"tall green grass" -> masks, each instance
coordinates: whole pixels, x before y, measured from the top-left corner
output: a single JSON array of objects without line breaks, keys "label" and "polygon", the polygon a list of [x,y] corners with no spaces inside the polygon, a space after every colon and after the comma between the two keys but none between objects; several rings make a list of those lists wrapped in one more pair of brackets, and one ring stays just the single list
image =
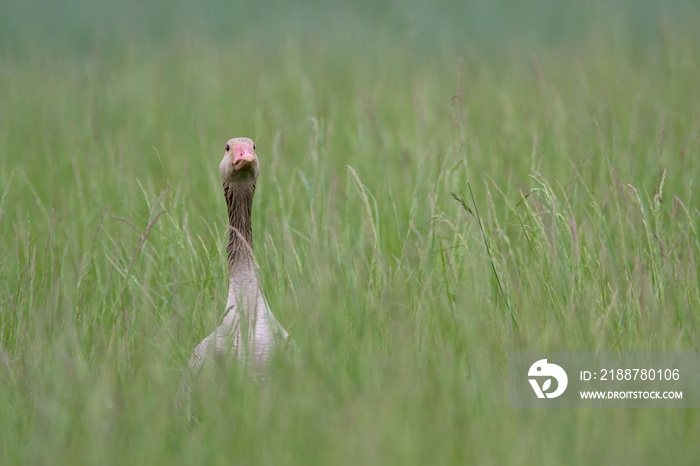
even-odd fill
[{"label": "tall green grass", "polygon": [[[699,199],[700,57],[697,33],[661,22],[659,41],[629,48],[605,30],[564,46],[530,50],[513,45],[489,54],[479,47],[450,42],[428,54],[387,39],[364,48],[290,37],[271,46],[242,38],[218,41],[187,36],[167,39],[158,47],[128,42],[77,54],[31,45],[20,53],[6,52],[0,67],[0,464],[443,464],[694,463],[699,453],[700,422],[696,410],[509,410],[506,377],[508,350],[697,350],[699,339]],[[254,137],[262,166],[253,211],[255,251],[268,303],[301,348],[299,367],[277,360],[262,386],[227,371],[223,381],[205,387],[192,425],[172,410],[179,382],[193,347],[221,321],[227,292],[225,208],[217,169],[226,139],[236,136]]]}]

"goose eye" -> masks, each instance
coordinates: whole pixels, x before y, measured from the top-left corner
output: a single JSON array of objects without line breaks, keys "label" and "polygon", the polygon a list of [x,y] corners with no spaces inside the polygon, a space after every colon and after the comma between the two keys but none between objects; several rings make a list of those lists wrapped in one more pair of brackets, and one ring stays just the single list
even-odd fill
[{"label": "goose eye", "polygon": [[256,148],[255,143],[253,146],[254,151]]},{"label": "goose eye", "polygon": [[230,149],[230,145],[227,144],[226,147],[226,148],[227,153]]}]

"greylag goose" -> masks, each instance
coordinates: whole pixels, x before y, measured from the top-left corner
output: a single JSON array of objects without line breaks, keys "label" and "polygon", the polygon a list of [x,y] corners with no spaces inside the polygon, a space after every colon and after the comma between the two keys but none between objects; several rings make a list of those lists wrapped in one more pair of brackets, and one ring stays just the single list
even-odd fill
[{"label": "greylag goose", "polygon": [[221,324],[196,347],[189,363],[189,376],[195,375],[210,356],[216,354],[259,370],[277,349],[289,350],[295,345],[285,330],[273,315],[261,290],[253,253],[251,218],[252,203],[259,171],[259,163],[252,139],[242,138],[231,139],[226,143],[224,156],[219,166],[225,200],[228,208],[229,234],[227,250],[229,277],[229,289],[225,315]]}]

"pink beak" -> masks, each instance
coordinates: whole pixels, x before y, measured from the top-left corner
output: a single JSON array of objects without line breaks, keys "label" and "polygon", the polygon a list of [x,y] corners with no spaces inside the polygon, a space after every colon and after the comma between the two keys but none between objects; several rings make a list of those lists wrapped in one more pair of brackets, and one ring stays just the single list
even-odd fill
[{"label": "pink beak", "polygon": [[232,163],[237,171],[244,167],[254,162],[256,158],[255,154],[253,150],[250,146],[246,145],[238,145],[233,147],[233,156]]}]

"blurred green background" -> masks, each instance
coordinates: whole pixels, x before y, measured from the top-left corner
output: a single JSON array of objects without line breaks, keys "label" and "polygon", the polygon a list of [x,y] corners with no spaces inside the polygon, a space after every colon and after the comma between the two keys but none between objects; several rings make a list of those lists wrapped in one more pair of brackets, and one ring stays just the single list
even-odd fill
[{"label": "blurred green background", "polygon": [[[0,464],[695,464],[700,455],[698,410],[513,410],[507,407],[507,352],[513,350],[697,350],[700,338],[698,157],[700,153],[700,4],[691,0],[394,2],[0,1]],[[228,366],[199,385],[192,423],[173,406],[191,350],[221,322],[227,290],[225,209],[217,168],[227,139],[237,136],[254,137],[262,168],[252,212],[255,248],[263,288],[274,313],[302,349],[299,365],[275,359],[263,386]]]},{"label": "blurred green background", "polygon": [[433,50],[446,42],[488,47],[516,46],[524,50],[532,47],[553,46],[587,39],[593,33],[612,33],[626,43],[644,46],[662,38],[663,24],[679,22],[691,27],[697,18],[697,2],[690,0],[613,0],[608,2],[571,0],[485,1],[443,1],[431,3],[413,0],[395,1],[316,2],[312,1],[233,1],[203,0],[198,2],[178,1],[120,2],[75,0],[62,2],[29,0],[20,2],[3,2],[0,23],[0,37],[8,50],[17,51],[29,45],[66,47],[70,50],[88,53],[98,47],[108,48],[116,43],[138,39],[145,46],[153,46],[189,33],[216,42],[247,39],[250,45],[261,42],[268,48],[287,38],[301,36],[324,42],[328,41],[362,46],[374,43],[380,36],[399,43],[407,43],[420,50]]}]

